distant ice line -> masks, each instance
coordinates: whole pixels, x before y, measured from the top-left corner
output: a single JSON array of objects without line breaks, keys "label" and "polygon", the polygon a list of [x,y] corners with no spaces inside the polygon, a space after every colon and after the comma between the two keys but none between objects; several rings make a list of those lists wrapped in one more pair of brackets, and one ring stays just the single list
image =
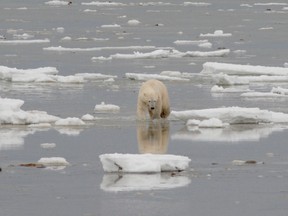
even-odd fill
[{"label": "distant ice line", "polygon": [[224,49],[220,50],[203,52],[201,51],[193,51],[181,52],[177,50],[173,49],[158,49],[151,52],[143,53],[139,52],[135,52],[132,54],[114,54],[107,57],[99,56],[101,57],[93,57],[92,60],[102,60],[123,59],[151,59],[168,58],[172,58],[193,57],[223,57],[229,54],[231,50],[227,49]]},{"label": "distant ice line", "polygon": [[56,47],[47,47],[43,48],[43,50],[50,51],[74,52],[96,51],[111,50],[121,50],[138,49],[142,50],[143,49],[154,49],[157,47],[153,46],[132,46],[114,47],[102,47],[84,48],[68,48],[60,46]]},{"label": "distant ice line", "polygon": [[2,44],[4,45],[8,44],[6,45],[15,44],[32,44],[36,43],[34,44],[41,43],[50,43],[50,40],[46,38],[47,39],[35,39],[19,40],[0,40],[0,45]]}]

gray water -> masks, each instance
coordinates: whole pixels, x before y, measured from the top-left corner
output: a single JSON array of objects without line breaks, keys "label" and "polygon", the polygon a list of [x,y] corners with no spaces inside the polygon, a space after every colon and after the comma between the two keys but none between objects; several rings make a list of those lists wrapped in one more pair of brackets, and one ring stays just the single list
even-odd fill
[{"label": "gray water", "polygon": [[[0,44],[0,65],[22,69],[50,66],[57,67],[60,75],[73,75],[77,73],[100,73],[118,76],[113,84],[105,84],[98,82],[90,82],[82,84],[44,84],[0,82],[0,96],[25,100],[22,110],[41,110],[60,117],[80,117],[87,113],[104,117],[84,127],[35,129],[26,126],[8,125],[0,127],[1,138],[0,159],[0,203],[1,215],[9,216],[58,215],[182,215],[262,215],[287,215],[288,175],[287,169],[288,159],[286,125],[238,125],[223,129],[200,130],[196,133],[189,131],[181,121],[170,121],[168,129],[163,134],[163,129],[153,128],[152,133],[157,133],[156,140],[160,137],[166,136],[167,140],[160,149],[161,153],[184,155],[191,158],[190,168],[186,172],[178,174],[164,174],[156,177],[166,181],[168,187],[160,189],[152,187],[144,190],[140,185],[133,190],[113,192],[106,190],[127,177],[126,187],[129,183],[129,176],[111,176],[104,173],[99,158],[100,153],[142,153],[145,149],[137,137],[137,126],[135,118],[137,95],[141,82],[125,78],[125,73],[153,73],[158,74],[163,70],[198,73],[202,70],[202,64],[209,61],[269,66],[282,66],[287,60],[287,11],[280,5],[253,5],[260,2],[255,0],[239,1],[234,0],[204,1],[212,4],[207,6],[183,6],[183,2],[170,0],[168,5],[158,4],[141,6],[137,3],[146,1],[118,0],[126,6],[87,6],[80,3],[89,1],[75,1],[69,6],[48,6],[45,1],[29,0],[2,0],[0,12],[0,34],[8,40],[13,40],[13,34],[30,33],[36,39],[49,38],[50,42],[46,44],[8,45]],[[287,100],[274,99],[266,100],[244,100],[239,93],[214,95],[210,91],[213,84],[210,80],[196,79],[189,82],[165,82],[170,94],[172,110],[202,109],[226,106],[257,107],[274,111],[287,112]],[[91,58],[97,56],[107,56],[117,53],[131,53],[131,50],[113,50],[82,52],[59,52],[42,50],[43,48],[60,46],[74,48],[109,47],[136,46],[172,47],[181,51],[199,50],[204,51],[227,48],[232,51],[227,57],[209,58],[179,58],[99,61],[93,62]],[[212,49],[200,48],[196,46],[177,46],[173,42],[177,40],[200,40],[200,33],[212,33],[219,29],[227,33],[232,33],[232,37],[207,38],[213,45]],[[21,167],[17,164],[37,162],[41,157],[65,157],[70,165],[60,170]],[[121,106],[120,112],[115,114],[94,114],[94,106],[103,101]],[[287,83],[267,83],[249,86],[253,90],[269,90],[273,86],[288,87]],[[233,166],[232,161],[237,159],[244,160],[252,160],[265,163],[243,166]],[[55,143],[56,147],[52,149],[42,149],[40,143]],[[129,26],[126,21],[137,18],[141,23],[136,26]],[[108,24],[119,24],[121,28],[100,28]],[[247,50],[243,55],[234,54],[234,50]],[[92,38],[110,38],[104,41],[93,41]],[[72,37],[71,41],[60,40],[67,36]],[[97,10],[97,12],[84,12],[85,9]],[[64,32],[57,31],[57,27],[64,27]],[[130,183],[137,186],[132,175]],[[177,182],[187,183],[178,187]],[[253,7],[243,6],[245,2]],[[143,174],[143,179],[150,177]],[[262,0],[267,3],[272,1]],[[88,39],[78,40],[84,37]]]}]

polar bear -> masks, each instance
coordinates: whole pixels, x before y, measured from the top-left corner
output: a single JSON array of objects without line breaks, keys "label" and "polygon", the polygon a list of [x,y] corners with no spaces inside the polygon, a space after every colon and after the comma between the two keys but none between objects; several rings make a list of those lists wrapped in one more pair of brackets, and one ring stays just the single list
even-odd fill
[{"label": "polar bear", "polygon": [[148,111],[151,120],[156,119],[164,118],[164,119],[168,117],[170,113],[170,105],[168,92],[166,86],[160,81],[153,79],[152,79],[143,83],[139,91],[138,97],[137,110],[137,116],[139,120],[145,120],[147,111]]}]

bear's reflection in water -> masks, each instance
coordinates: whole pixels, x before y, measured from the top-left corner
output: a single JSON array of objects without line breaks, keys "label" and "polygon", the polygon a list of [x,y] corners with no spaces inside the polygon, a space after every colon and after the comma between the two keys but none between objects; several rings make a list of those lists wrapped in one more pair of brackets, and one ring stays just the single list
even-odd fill
[{"label": "bear's reflection in water", "polygon": [[137,125],[137,135],[139,152],[143,154],[145,153],[158,154],[165,154],[167,151],[168,144],[169,138],[169,122],[167,121],[162,121],[156,120],[158,121],[140,122]]}]

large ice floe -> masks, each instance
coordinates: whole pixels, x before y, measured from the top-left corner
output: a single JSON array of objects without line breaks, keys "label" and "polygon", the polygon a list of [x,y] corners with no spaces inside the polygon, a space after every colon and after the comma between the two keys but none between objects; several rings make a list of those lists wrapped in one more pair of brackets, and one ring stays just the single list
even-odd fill
[{"label": "large ice floe", "polygon": [[53,67],[44,67],[29,69],[22,69],[12,68],[5,66],[0,66],[0,80],[3,80],[13,82],[22,82],[45,83],[71,83],[75,84],[80,83],[78,84],[85,83],[86,81],[109,80],[113,79],[118,77],[116,76],[108,75],[97,73],[79,73],[74,75],[70,75],[66,76],[58,75],[58,71],[57,68]]},{"label": "large ice floe", "polygon": [[171,117],[182,120],[187,121],[191,119],[202,120],[212,119],[212,118],[221,120],[223,123],[234,124],[248,124],[271,123],[288,123],[288,114],[280,112],[276,112],[254,108],[232,107],[224,107],[222,108],[214,108],[198,110],[173,111],[171,113]]},{"label": "large ice floe", "polygon": [[166,155],[156,154],[121,154],[116,153],[112,154],[103,154],[99,156],[104,170],[106,172],[110,172],[133,173],[155,173],[164,172],[179,171],[183,171],[187,169],[191,160],[188,157],[176,155],[170,155],[164,154]]},{"label": "large ice floe", "polygon": [[284,67],[259,66],[247,65],[235,64],[225,63],[211,62],[207,62],[203,64],[203,68],[200,74],[207,76],[211,76],[215,81],[219,85],[246,85],[250,83],[257,82],[288,82],[288,68]]},{"label": "large ice floe", "polygon": [[51,123],[56,121],[60,119],[61,118],[51,115],[50,115],[43,111],[39,111],[35,110],[31,111],[25,111],[20,108],[24,104],[23,100],[16,99],[2,98],[0,96],[0,125],[3,124],[10,124],[21,125],[34,124],[47,123]]},{"label": "large ice floe", "polygon": [[230,75],[240,75],[244,76],[253,75],[259,75],[278,76],[287,76],[288,74],[288,68],[282,67],[278,67],[258,66],[249,65],[233,64],[225,63],[211,62],[207,62],[203,64],[203,70],[200,72],[203,74],[218,74],[222,73]]}]

